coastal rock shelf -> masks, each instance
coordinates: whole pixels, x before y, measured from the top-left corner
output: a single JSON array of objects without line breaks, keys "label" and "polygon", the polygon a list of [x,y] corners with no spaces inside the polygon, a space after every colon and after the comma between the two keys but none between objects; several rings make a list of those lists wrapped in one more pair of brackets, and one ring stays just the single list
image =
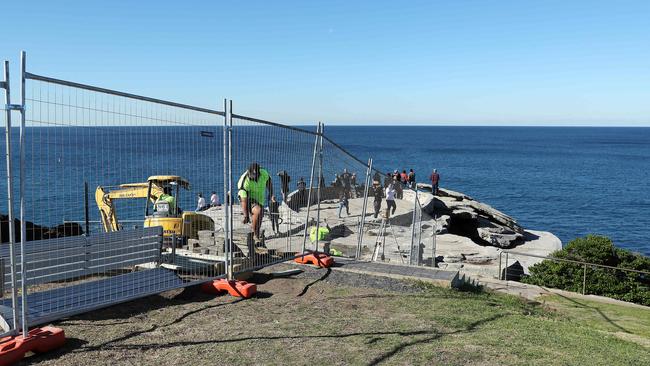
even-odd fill
[{"label": "coastal rock shelf", "polygon": [[[439,189],[438,194],[434,199],[430,199],[428,203],[424,208],[428,215],[441,217],[438,221],[439,233],[451,233],[470,238],[478,245],[490,245],[501,248],[511,248],[525,242],[525,230],[513,218],[486,204],[479,202],[464,194],[445,189]],[[419,189],[431,192],[431,186],[426,184],[418,184]]]},{"label": "coastal rock shelf", "polygon": [[[436,262],[440,268],[459,271],[469,275],[497,276],[499,268],[499,257],[504,248],[513,249],[524,254],[547,255],[562,248],[562,242],[552,233],[525,229],[513,218],[464,194],[440,188],[438,196],[432,196],[430,185],[419,184],[418,198],[423,209],[420,245],[422,252],[422,264],[430,266],[433,259],[433,237],[436,230]],[[337,200],[329,198],[322,201],[320,216],[322,224],[327,223],[331,229],[330,246],[346,256],[355,256],[357,244],[357,230],[361,217],[363,199],[358,195],[349,201],[351,216],[337,217]],[[386,230],[385,245],[383,249],[383,261],[398,264],[407,263],[411,240],[411,228],[415,198],[414,192],[405,190],[403,199],[397,201],[397,209],[390,219],[390,227]],[[368,201],[364,238],[361,253],[361,260],[371,260],[381,226],[381,216],[374,219],[372,196]],[[283,204],[279,210],[284,222],[288,222],[290,213],[294,222],[303,223],[305,212],[305,207],[290,209]],[[509,264],[521,265],[527,274],[529,267],[542,259],[511,254],[509,258]],[[267,244],[272,247],[282,245],[285,239],[271,237]],[[381,210],[383,215],[386,205],[382,200]],[[305,226],[299,225],[295,229],[299,231]],[[265,221],[263,228],[270,230]]]}]

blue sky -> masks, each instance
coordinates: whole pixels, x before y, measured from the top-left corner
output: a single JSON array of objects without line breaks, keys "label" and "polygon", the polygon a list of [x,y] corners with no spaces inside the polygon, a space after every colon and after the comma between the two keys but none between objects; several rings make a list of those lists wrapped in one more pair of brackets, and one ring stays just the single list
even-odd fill
[{"label": "blue sky", "polygon": [[328,124],[569,125],[650,125],[650,1],[374,1],[280,2],[258,1],[237,2],[151,1],[6,1],[3,6],[0,58],[10,60],[16,74],[20,49],[28,52],[28,70],[34,73],[218,109],[226,97],[234,100],[235,112],[285,123],[302,124],[321,120]]}]

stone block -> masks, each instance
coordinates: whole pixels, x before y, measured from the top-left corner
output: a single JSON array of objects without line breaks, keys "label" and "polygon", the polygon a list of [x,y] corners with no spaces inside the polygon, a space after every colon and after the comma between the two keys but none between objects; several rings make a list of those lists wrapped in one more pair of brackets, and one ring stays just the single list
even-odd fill
[{"label": "stone block", "polygon": [[199,232],[198,230],[198,235],[199,241],[209,240],[214,241],[214,231],[210,230],[200,230]]},{"label": "stone block", "polygon": [[193,250],[196,248],[202,247],[201,246],[198,239],[188,239],[188,245],[189,250]]}]

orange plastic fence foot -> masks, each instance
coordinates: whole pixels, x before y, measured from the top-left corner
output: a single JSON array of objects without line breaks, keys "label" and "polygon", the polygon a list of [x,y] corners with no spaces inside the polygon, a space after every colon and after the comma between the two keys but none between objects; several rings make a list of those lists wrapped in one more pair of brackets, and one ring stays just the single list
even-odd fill
[{"label": "orange plastic fence foot", "polygon": [[220,294],[224,292],[228,292],[231,296],[235,297],[250,298],[257,292],[257,288],[255,284],[250,283],[243,281],[233,280],[229,281],[225,279],[220,279],[205,283],[202,286],[202,290],[206,292],[211,293]]},{"label": "orange plastic fence foot", "polygon": [[311,252],[295,259],[295,262],[301,264],[312,264],[319,267],[324,268],[331,267],[334,263],[334,259],[330,256],[324,253],[318,252]]},{"label": "orange plastic fence foot", "polygon": [[65,335],[63,329],[52,327],[44,327],[40,328],[33,328],[25,339],[20,335],[0,338],[0,366],[6,366],[11,365],[22,360],[27,352],[42,353],[47,352],[60,347],[65,343]]}]

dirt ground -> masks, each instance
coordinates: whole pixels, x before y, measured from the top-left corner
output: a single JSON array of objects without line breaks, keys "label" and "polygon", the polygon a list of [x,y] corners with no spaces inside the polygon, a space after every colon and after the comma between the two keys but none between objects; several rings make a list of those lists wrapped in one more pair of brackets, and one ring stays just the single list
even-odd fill
[{"label": "dirt ground", "polygon": [[[274,278],[266,272],[253,278],[258,284],[259,296],[246,300],[205,294],[195,287],[158,295],[63,320],[54,325],[65,329],[67,340],[65,347],[56,351],[27,358],[24,364],[51,365],[192,365],[325,364],[329,365],[360,364],[544,364],[553,363],[578,364],[591,358],[596,350],[602,350],[602,361],[639,360],[638,347],[585,330],[584,335],[571,324],[561,324],[538,313],[534,306],[503,296],[433,288],[417,283],[301,266],[306,272],[288,278]],[[298,268],[293,265],[284,264],[265,269],[269,272]],[[569,347],[571,352],[564,355],[548,351],[558,347]]]},{"label": "dirt ground", "polygon": [[[112,365],[116,364],[137,365],[171,365],[230,364],[343,363],[346,357],[331,358],[346,338],[360,337],[372,340],[378,335],[394,333],[377,329],[365,334],[345,324],[354,314],[374,319],[373,323],[380,326],[386,314],[376,305],[392,290],[408,293],[423,291],[415,284],[377,277],[353,275],[301,266],[306,272],[286,278],[276,278],[270,273],[296,269],[294,265],[276,265],[248,280],[258,284],[258,295],[248,300],[205,294],[196,288],[173,291],[67,319],[53,324],[66,330],[67,344],[60,350],[27,358],[27,364],[50,365]],[[350,288],[346,285],[365,286],[365,288]],[[355,352],[363,351],[356,347]]]}]

